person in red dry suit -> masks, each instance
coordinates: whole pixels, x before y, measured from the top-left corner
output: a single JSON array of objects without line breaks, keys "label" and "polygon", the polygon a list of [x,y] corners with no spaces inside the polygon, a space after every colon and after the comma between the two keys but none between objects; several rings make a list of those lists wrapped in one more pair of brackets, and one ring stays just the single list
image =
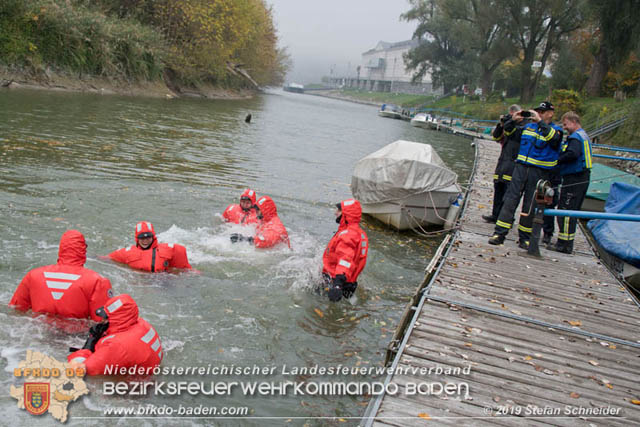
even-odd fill
[{"label": "person in red dry suit", "polygon": [[100,375],[105,374],[105,366],[117,365],[121,368],[134,366],[146,368],[154,368],[161,363],[163,356],[161,341],[155,329],[145,320],[140,318],[137,303],[127,294],[122,294],[108,300],[103,307],[98,309],[97,313],[107,322],[98,324],[90,329],[89,336],[83,348],[75,351],[67,357],[68,363],[84,365],[88,375]]},{"label": "person in red dry suit", "polygon": [[241,195],[239,204],[232,204],[228,206],[222,215],[225,221],[237,224],[241,224],[245,225],[258,223],[256,203],[256,193],[250,189],[246,189]]},{"label": "person in red dry suit", "polygon": [[76,230],[68,230],[62,236],[60,241],[57,264],[43,266],[29,271],[23,278],[10,301],[9,305],[24,311],[31,309],[35,312],[52,314],[70,318],[91,318],[97,321],[101,319],[94,313],[96,309],[104,305],[105,301],[112,296],[110,281],[92,270],[83,267],[86,261],[86,250],[87,246],[83,234]]},{"label": "person in red dry suit", "polygon": [[143,221],[136,224],[134,235],[137,244],[126,248],[122,248],[109,254],[109,258],[117,262],[128,264],[131,268],[152,272],[159,272],[166,271],[171,268],[188,269],[192,268],[189,264],[185,247],[177,244],[158,243],[153,226],[150,222]]},{"label": "person in red dry suit", "polygon": [[263,196],[258,200],[257,205],[259,212],[259,222],[257,227],[255,236],[249,237],[235,233],[231,235],[231,240],[234,244],[239,241],[247,241],[252,244],[257,248],[269,248],[279,243],[286,243],[290,249],[290,244],[288,234],[277,214],[277,209],[273,200],[268,196]]},{"label": "person in red dry suit", "polygon": [[328,244],[323,255],[323,277],[328,293],[329,300],[334,302],[339,301],[343,296],[350,299],[357,287],[357,278],[366,265],[368,249],[368,237],[359,225],[362,213],[360,202],[354,199],[349,199],[336,204],[336,220],[339,224],[339,228]]}]

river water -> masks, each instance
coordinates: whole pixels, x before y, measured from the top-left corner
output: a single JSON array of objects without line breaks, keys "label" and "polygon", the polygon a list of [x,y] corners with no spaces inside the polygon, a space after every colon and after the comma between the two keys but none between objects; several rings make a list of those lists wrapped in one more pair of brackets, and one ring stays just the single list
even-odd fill
[{"label": "river water", "polygon": [[[376,221],[365,218],[362,225],[370,239],[369,261],[359,280],[358,303],[331,304],[311,291],[312,284],[319,280],[323,248],[336,230],[332,205],[350,196],[350,173],[356,160],[397,139],[431,143],[464,183],[474,156],[467,139],[412,127],[406,122],[377,117],[375,107],[312,96],[273,91],[249,100],[152,99],[33,91],[1,91],[0,96],[1,240],[0,265],[0,397],[1,425],[33,425],[34,417],[18,409],[8,387],[21,384],[12,372],[29,348],[64,361],[69,346],[82,346],[87,325],[79,321],[61,331],[43,316],[18,312],[6,306],[19,282],[30,268],[56,262],[59,238],[66,229],[80,229],[88,243],[88,267],[109,278],[116,293],[130,293],[140,306],[141,315],[157,328],[164,347],[163,367],[274,367],[274,374],[181,376],[158,375],[156,381],[319,382],[345,381],[372,382],[383,377],[296,375],[290,370],[303,367],[381,367],[387,346],[406,303],[415,290],[440,239],[387,230]],[[345,424],[320,417],[361,417],[369,397],[317,393],[273,395],[235,391],[230,396],[104,396],[104,378],[85,378],[91,393],[69,406],[70,425],[102,425],[104,408],[119,407],[200,405],[247,407],[253,419],[205,420],[178,418],[121,419],[121,425],[183,425],[187,424],[288,425]],[[231,245],[229,235],[240,228],[222,223],[220,214],[248,186],[275,199],[281,219],[289,231],[292,248],[260,251],[246,245]],[[138,272],[97,257],[133,243],[133,226],[140,220],[152,221],[161,241],[186,245],[190,262],[201,273],[153,274]],[[58,425],[48,414],[39,418],[37,425]],[[250,125],[243,120],[249,112],[254,117]]]}]

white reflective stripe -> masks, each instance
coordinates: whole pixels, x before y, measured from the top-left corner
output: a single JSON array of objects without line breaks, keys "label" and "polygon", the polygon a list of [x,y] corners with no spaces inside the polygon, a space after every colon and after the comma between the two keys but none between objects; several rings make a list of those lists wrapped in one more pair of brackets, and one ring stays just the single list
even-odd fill
[{"label": "white reflective stripe", "polygon": [[141,230],[142,223],[138,223],[136,227],[137,227],[137,232],[140,232]]},{"label": "white reflective stripe", "polygon": [[82,363],[87,359],[84,357],[76,357],[71,360],[72,363]]},{"label": "white reflective stripe", "polygon": [[107,312],[109,313],[113,313],[123,305],[122,301],[119,299],[118,299],[115,301],[107,307]]},{"label": "white reflective stripe", "polygon": [[129,247],[128,247],[124,250],[126,251],[130,251],[133,247],[133,246]]},{"label": "white reflective stripe", "polygon": [[60,300],[64,294],[61,292],[53,292],[51,293],[54,300]]},{"label": "white reflective stripe", "polygon": [[347,200],[343,202],[344,207],[345,206],[349,206],[355,203],[355,200],[353,199],[349,199],[351,200]]},{"label": "white reflective stripe", "polygon": [[162,349],[158,354],[158,356],[161,360],[162,359],[163,351],[162,353]]},{"label": "white reflective stripe", "polygon": [[258,237],[261,241],[265,241],[265,239],[262,235],[258,235]]},{"label": "white reflective stripe", "polygon": [[252,190],[250,190],[248,194],[250,197],[254,195],[254,191]]},{"label": "white reflective stripe", "polygon": [[363,257],[366,253],[366,249],[363,248],[362,251],[362,252]]},{"label": "white reflective stripe", "polygon": [[103,342],[107,340],[111,339],[115,337],[115,334],[108,336],[101,339],[102,343]]},{"label": "white reflective stripe", "polygon": [[148,344],[155,335],[155,330],[152,328],[150,328],[148,332],[141,338],[142,341]]},{"label": "white reflective stripe", "polygon": [[80,275],[66,273],[48,272],[44,272],[44,277],[47,278],[53,279],[76,280],[78,279],[82,276]]},{"label": "white reflective stripe", "polygon": [[366,241],[362,241],[362,244],[361,245],[363,248],[367,246],[367,242]]},{"label": "white reflective stripe", "polygon": [[154,343],[151,346],[151,347],[153,351],[157,351],[160,346],[160,340],[158,339],[156,339]]},{"label": "white reflective stripe", "polygon": [[65,290],[69,288],[72,284],[71,282],[64,282],[46,281],[47,287],[51,289],[58,289]]},{"label": "white reflective stripe", "polygon": [[261,198],[258,202],[259,205],[262,205],[265,200],[267,199],[265,198]]},{"label": "white reflective stripe", "polygon": [[151,223],[150,222],[146,222],[147,225],[149,230],[150,231],[152,232],[153,231],[153,227]]},{"label": "white reflective stripe", "polygon": [[339,265],[343,266],[347,268],[350,268],[351,267],[351,263],[348,263],[350,262],[344,260],[340,260],[339,263]]},{"label": "white reflective stripe", "polygon": [[345,230],[341,232],[337,235],[339,236],[344,235],[342,234],[348,233],[349,230]]},{"label": "white reflective stripe", "polygon": [[173,243],[169,243],[168,245],[170,248],[174,248],[174,244]]}]

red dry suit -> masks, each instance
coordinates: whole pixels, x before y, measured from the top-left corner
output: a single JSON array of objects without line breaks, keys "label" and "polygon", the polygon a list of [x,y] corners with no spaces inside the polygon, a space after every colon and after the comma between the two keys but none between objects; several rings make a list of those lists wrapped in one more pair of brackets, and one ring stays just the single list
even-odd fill
[{"label": "red dry suit", "polygon": [[91,318],[99,322],[100,318],[95,314],[95,310],[103,306],[106,300],[111,297],[111,286],[110,281],[92,270],[82,267],[86,261],[86,244],[83,234],[76,230],[69,230],[63,234],[60,241],[57,264],[44,266],[29,271],[22,280],[10,301],[9,305],[25,311],[31,309],[35,312],[46,313],[73,318]]},{"label": "red dry suit", "polygon": [[281,242],[286,243],[290,249],[289,237],[286,229],[277,215],[277,209],[273,200],[268,196],[263,196],[258,200],[257,205],[260,211],[262,218],[256,229],[256,234],[254,238],[254,244],[256,248],[269,248]]},{"label": "red dry suit", "polygon": [[[170,268],[191,269],[187,256],[186,249],[183,245],[176,244],[158,243],[153,226],[150,222],[143,221],[136,224],[134,236],[137,244],[126,248],[122,248],[109,254],[109,258],[115,261],[128,264],[131,268],[152,272],[159,272],[168,270]],[[143,249],[139,246],[138,236],[143,233],[152,233],[153,237],[153,242],[147,249]]]},{"label": "red dry suit", "polygon": [[222,215],[226,222],[245,225],[248,224],[254,224],[258,222],[257,211],[255,207],[256,201],[256,192],[250,189],[246,189],[242,194],[240,198],[248,198],[251,202],[251,206],[248,210],[244,210],[239,204],[232,204],[228,206]]},{"label": "red dry suit", "polygon": [[69,363],[84,363],[88,375],[101,375],[105,373],[105,366],[118,364],[120,368],[134,366],[146,368],[154,368],[161,363],[163,356],[161,341],[155,329],[145,320],[139,317],[138,307],[134,300],[126,293],[107,300],[103,308],[108,316],[109,326],[103,337],[96,342],[94,352],[88,349],[78,350],[67,357]]},{"label": "red dry suit", "polygon": [[323,273],[328,275],[333,279],[340,274],[345,274],[347,283],[356,283],[359,275],[364,268],[366,263],[368,250],[368,238],[365,232],[360,228],[359,223],[361,219],[361,207],[360,202],[354,199],[349,199],[341,202],[342,217],[337,231],[328,244],[323,255]]}]

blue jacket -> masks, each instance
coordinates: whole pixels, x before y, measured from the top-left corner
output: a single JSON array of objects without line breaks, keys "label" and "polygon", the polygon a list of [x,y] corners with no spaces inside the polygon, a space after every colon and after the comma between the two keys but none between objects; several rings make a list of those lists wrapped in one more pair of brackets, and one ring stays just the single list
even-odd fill
[{"label": "blue jacket", "polygon": [[544,169],[552,169],[558,164],[558,151],[562,137],[562,130],[557,125],[553,124],[548,125],[542,121],[538,123],[529,123],[523,128],[520,144],[520,148],[517,159],[517,163],[538,167]]},{"label": "blue jacket", "polygon": [[559,158],[560,175],[567,175],[576,174],[592,168],[592,152],[591,143],[585,131],[581,128],[569,136],[565,142],[561,146]]}]

